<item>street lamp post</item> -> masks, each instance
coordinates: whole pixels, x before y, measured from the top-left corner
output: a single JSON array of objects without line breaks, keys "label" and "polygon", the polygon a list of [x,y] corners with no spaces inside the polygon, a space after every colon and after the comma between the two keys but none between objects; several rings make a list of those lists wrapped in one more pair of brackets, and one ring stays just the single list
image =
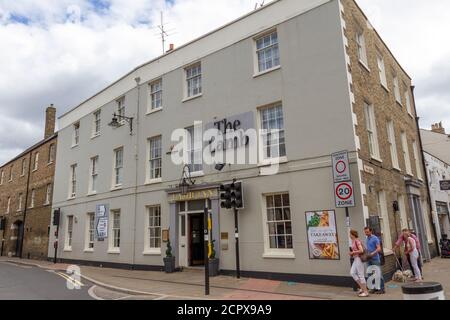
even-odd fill
[{"label": "street lamp post", "polygon": [[121,126],[119,120],[124,120],[129,123],[130,129],[130,135],[134,134],[133,133],[133,122],[134,118],[132,117],[127,117],[119,114],[114,113],[113,116],[112,121],[108,125],[114,128],[117,128]]}]

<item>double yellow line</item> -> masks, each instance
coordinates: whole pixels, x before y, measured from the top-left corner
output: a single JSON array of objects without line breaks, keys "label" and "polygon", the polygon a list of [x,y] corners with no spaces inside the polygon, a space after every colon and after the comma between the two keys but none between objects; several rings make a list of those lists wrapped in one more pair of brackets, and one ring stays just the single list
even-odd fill
[{"label": "double yellow line", "polygon": [[68,275],[62,272],[56,272],[54,273],[60,276],[76,286],[82,287],[85,286],[83,283],[75,279],[74,279]]}]

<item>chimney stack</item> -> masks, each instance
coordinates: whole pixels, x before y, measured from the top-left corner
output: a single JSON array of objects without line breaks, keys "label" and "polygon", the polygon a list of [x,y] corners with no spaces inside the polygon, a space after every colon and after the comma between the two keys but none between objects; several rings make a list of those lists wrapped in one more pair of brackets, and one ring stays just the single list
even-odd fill
[{"label": "chimney stack", "polygon": [[439,123],[433,124],[432,125],[432,132],[438,133],[441,134],[446,134],[445,129],[442,124],[442,122]]},{"label": "chimney stack", "polygon": [[46,139],[53,135],[55,131],[56,112],[56,108],[55,108],[52,103],[46,110],[45,125],[45,130],[44,139]]},{"label": "chimney stack", "polygon": [[169,50],[166,52],[170,52],[174,50],[174,44],[170,44],[169,46]]}]

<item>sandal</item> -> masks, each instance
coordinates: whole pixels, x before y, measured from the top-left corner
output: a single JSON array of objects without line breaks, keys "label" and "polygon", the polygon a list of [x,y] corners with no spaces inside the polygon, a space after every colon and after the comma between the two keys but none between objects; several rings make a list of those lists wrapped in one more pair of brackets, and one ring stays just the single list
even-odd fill
[{"label": "sandal", "polygon": [[362,292],[362,293],[357,296],[359,297],[367,297],[370,295],[366,292]]}]

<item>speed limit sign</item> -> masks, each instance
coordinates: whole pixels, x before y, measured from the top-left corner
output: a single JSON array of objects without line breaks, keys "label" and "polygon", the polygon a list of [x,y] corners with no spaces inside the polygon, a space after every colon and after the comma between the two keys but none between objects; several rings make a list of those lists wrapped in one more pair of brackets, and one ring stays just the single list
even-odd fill
[{"label": "speed limit sign", "polygon": [[335,183],[335,191],[336,207],[339,208],[355,207],[354,194],[353,183],[351,182],[341,182],[339,183]]}]

